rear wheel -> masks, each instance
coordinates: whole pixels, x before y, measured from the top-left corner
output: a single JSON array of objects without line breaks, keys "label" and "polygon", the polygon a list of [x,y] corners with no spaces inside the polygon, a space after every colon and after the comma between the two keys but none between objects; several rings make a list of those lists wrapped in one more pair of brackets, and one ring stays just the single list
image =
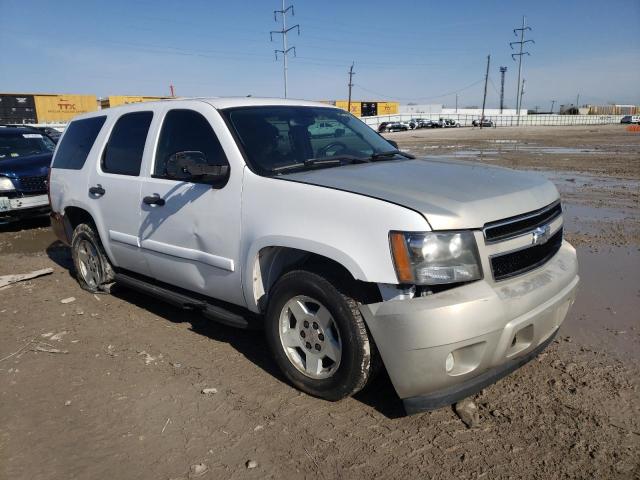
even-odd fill
[{"label": "rear wheel", "polygon": [[342,293],[324,277],[308,271],[299,270],[285,274],[273,287],[266,317],[266,333],[268,342],[277,363],[286,378],[299,389],[311,395],[334,401],[353,395],[365,386],[372,374],[372,352],[376,352],[370,340],[356,300]]},{"label": "rear wheel", "polygon": [[111,263],[107,257],[94,225],[87,223],[81,223],[74,230],[71,244],[72,256],[78,282],[83,289],[94,293],[99,291],[103,285],[113,282],[114,272]]}]

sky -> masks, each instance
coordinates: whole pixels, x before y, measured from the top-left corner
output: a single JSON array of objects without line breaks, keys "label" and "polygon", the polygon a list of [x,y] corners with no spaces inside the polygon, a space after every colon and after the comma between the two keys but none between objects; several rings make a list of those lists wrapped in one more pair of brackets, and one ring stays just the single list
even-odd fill
[{"label": "sky", "polygon": [[[509,42],[517,40],[512,29],[520,26],[524,14],[531,29],[526,36],[536,41],[526,45],[531,55],[523,57],[523,76],[526,80],[523,107],[548,110],[553,99],[556,105],[575,103],[579,94],[580,104],[640,103],[640,0],[432,1],[386,0],[286,0],[294,5],[295,16],[287,18],[288,25],[300,24],[300,35],[291,31],[288,44],[296,46],[296,57],[289,58],[289,97],[319,100],[347,99],[348,67],[354,62],[354,100],[378,100],[455,105],[456,93],[460,107],[481,105],[487,56],[491,55],[487,99],[488,108],[499,106],[500,66],[506,66],[505,106],[515,107],[517,63],[512,60]],[[281,0],[230,1],[202,0],[144,0],[76,1],[0,0],[0,92],[31,93],[70,93],[107,95],[168,95],[172,83],[178,96],[283,96],[282,60],[275,60],[274,49],[282,49],[281,37],[275,33],[272,43],[268,32],[282,28],[274,19],[274,10],[281,8]]]}]

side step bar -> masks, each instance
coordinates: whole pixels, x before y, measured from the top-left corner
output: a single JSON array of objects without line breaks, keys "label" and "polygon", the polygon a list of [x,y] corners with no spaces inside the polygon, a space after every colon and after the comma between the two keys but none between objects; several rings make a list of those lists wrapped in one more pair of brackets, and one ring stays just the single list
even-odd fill
[{"label": "side step bar", "polygon": [[[115,276],[115,282],[122,285],[161,299],[180,308],[198,310],[206,317],[217,322],[230,326],[245,329],[249,328],[249,319],[244,316],[225,308],[191,296],[134,277],[123,273],[117,273]],[[252,315],[247,312],[247,316]]]}]

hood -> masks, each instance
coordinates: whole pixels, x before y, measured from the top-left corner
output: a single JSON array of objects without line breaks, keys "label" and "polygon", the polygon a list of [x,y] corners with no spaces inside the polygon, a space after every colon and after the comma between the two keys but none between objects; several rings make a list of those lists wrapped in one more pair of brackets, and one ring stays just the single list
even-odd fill
[{"label": "hood", "polygon": [[315,170],[284,175],[279,178],[347,191],[384,200],[410,208],[423,214],[433,230],[464,229],[482,228],[485,223],[514,216],[541,208],[558,199],[559,195],[554,185],[541,175],[443,157],[435,159],[396,160]]},{"label": "hood", "polygon": [[52,159],[52,153],[12,158],[0,159],[0,175],[6,176],[12,178],[16,178],[24,176],[40,176],[47,175]]}]

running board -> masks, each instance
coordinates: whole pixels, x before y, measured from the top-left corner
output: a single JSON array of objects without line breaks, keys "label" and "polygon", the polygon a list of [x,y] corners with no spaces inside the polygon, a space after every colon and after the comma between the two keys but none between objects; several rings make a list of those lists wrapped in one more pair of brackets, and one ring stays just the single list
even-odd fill
[{"label": "running board", "polygon": [[201,312],[205,317],[217,322],[230,326],[245,329],[249,328],[249,320],[243,316],[228,309],[182,293],[121,273],[115,274],[115,282],[122,285],[161,299],[180,308],[197,310]]}]

